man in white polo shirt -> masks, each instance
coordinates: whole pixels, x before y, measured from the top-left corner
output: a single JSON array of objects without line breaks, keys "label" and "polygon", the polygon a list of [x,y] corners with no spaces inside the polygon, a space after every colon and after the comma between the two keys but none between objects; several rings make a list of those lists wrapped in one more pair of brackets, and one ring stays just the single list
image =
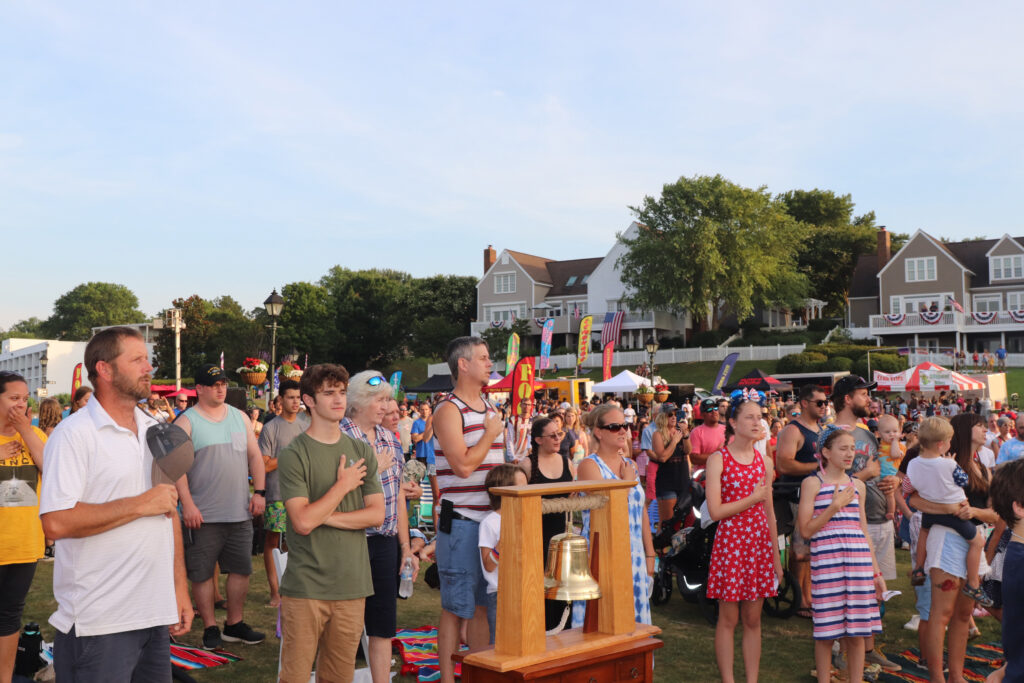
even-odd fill
[{"label": "man in white polo shirt", "polygon": [[85,365],[96,395],[84,408],[62,422],[47,441],[39,512],[46,537],[57,540],[53,586],[58,608],[49,621],[57,630],[53,649],[57,680],[81,683],[120,681],[171,681],[169,637],[190,631],[193,611],[187,589],[180,526],[176,517],[177,493],[173,485],[151,485],[153,458],[146,444],[146,430],[157,422],[137,407],[137,401],[149,397],[152,368],[142,336],[133,328],[115,327],[104,330],[91,339],[85,351]]}]

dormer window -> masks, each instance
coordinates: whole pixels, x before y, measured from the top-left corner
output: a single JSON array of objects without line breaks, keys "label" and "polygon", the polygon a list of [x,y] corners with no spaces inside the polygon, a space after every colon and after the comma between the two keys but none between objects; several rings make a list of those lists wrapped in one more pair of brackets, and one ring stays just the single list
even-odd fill
[{"label": "dormer window", "polygon": [[589,274],[587,274],[582,277],[580,281],[580,284],[585,284],[588,282],[589,278]]},{"label": "dormer window", "polygon": [[921,257],[919,258],[908,258],[905,262],[905,270],[906,282],[911,282],[932,281],[936,280],[936,257]]},{"label": "dormer window", "polygon": [[1000,256],[994,256],[990,257],[990,277],[991,281],[1017,279],[1024,279],[1024,254],[1016,254],[1018,255]]},{"label": "dormer window", "polygon": [[566,283],[566,287],[570,287],[574,285],[575,284],[577,280],[577,276],[573,276],[569,277]]}]

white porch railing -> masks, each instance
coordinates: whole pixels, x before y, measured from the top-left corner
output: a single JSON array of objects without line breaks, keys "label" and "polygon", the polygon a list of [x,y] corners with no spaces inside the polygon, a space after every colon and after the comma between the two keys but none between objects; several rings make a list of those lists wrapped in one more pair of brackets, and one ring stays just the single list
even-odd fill
[{"label": "white porch railing", "polygon": [[[794,345],[711,347],[664,349],[658,351],[655,356],[655,365],[711,361],[721,361],[731,353],[739,353],[739,361],[777,360],[783,356],[802,352],[807,345]],[[640,366],[648,361],[648,354],[644,350],[615,352],[613,363],[617,366]],[[568,354],[551,355],[552,366],[556,365],[560,368],[572,368],[577,356]],[[602,365],[602,353],[591,353],[583,364],[583,368],[596,368]],[[446,363],[436,363],[428,365],[428,376],[439,374],[450,374]],[[495,369],[502,373],[505,369],[504,362],[497,362]]]}]

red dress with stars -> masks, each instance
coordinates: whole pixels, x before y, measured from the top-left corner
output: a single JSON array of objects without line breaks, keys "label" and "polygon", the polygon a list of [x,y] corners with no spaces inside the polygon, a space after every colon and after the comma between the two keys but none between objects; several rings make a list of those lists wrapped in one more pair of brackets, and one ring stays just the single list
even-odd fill
[{"label": "red dress with stars", "polygon": [[[764,505],[758,503],[735,515],[718,522],[710,564],[707,591],[707,597],[731,602],[762,599],[776,594],[772,547]],[[745,465],[736,461],[727,447],[721,449],[723,464],[721,479],[721,503],[734,502],[750,495],[757,484],[762,481],[766,474],[762,455],[756,452],[752,463]]]}]

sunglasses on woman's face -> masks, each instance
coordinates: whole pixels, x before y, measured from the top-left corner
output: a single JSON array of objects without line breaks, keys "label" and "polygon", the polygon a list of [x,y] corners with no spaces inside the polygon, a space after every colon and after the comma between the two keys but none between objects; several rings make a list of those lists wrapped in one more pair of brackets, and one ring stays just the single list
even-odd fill
[{"label": "sunglasses on woman's face", "polygon": [[629,426],[624,423],[609,423],[604,425],[600,425],[599,428],[615,433],[627,428]]}]

